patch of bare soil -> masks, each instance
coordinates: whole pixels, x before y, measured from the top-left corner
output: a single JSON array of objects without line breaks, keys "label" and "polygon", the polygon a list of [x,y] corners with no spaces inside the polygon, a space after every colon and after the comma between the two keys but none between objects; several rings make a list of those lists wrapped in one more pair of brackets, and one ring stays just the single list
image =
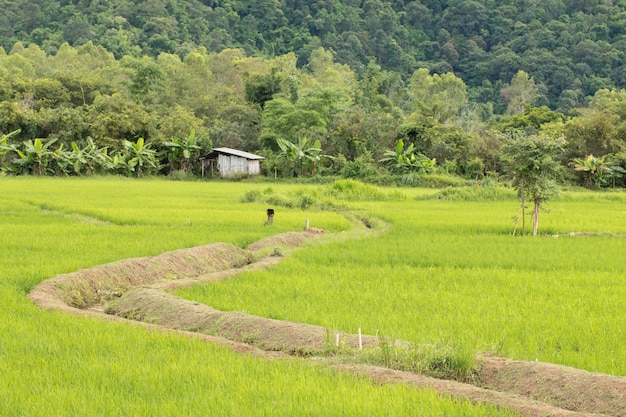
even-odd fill
[{"label": "patch of bare soil", "polygon": [[481,385],[486,388],[514,393],[542,401],[549,399],[550,403],[565,409],[599,413],[615,416],[626,416],[626,378],[588,372],[568,367],[548,363],[521,361],[516,361],[490,356],[484,356],[480,358],[481,365],[478,377]]},{"label": "patch of bare soil", "polygon": [[[161,281],[168,281],[197,276],[217,271],[222,271],[247,265],[253,259],[249,252],[230,244],[222,243],[215,243],[209,245],[167,252],[154,257],[133,258],[57,276],[39,285],[29,295],[34,301],[41,300],[45,307],[54,307],[60,303],[77,308],[86,308],[120,296],[131,288]],[[54,297],[54,301],[45,299]]]},{"label": "patch of bare soil", "polygon": [[580,232],[570,232],[565,234],[561,234],[545,235],[550,236],[554,238],[565,237],[576,237],[580,236],[585,237],[603,237],[622,238],[626,237],[626,235],[609,233],[603,232],[589,232],[584,231]]},{"label": "patch of bare soil", "polygon": [[[269,319],[238,312],[222,312],[202,304],[182,299],[160,290],[149,288],[139,288],[127,293],[118,300],[112,301],[107,307],[105,312],[129,319],[159,324],[169,328],[191,331],[228,338],[235,341],[247,343],[268,351],[282,351],[297,355],[322,354],[330,349],[336,334],[320,326]],[[355,350],[358,346],[358,337],[354,335],[344,335],[341,342]],[[361,339],[364,346],[376,346],[379,340],[373,336],[366,336]]]},{"label": "patch of bare soil", "polygon": [[[121,320],[131,320],[161,331],[172,331],[201,338],[227,346],[236,351],[267,357],[283,357],[291,355],[321,355],[333,351],[335,332],[319,326],[275,320],[237,312],[222,312],[205,305],[176,297],[164,291],[198,283],[230,278],[248,269],[269,267],[282,259],[282,249],[300,247],[308,238],[318,235],[319,231],[286,233],[260,240],[244,250],[228,244],[216,244],[165,253],[156,257],[130,259],[58,276],[43,282],[31,292],[30,297],[40,307]],[[479,403],[486,402],[530,416],[607,416],[626,417],[626,378],[591,373],[571,368],[543,363],[515,361],[489,356],[480,356],[480,368],[474,385],[379,367],[355,364],[338,364],[330,359],[317,357],[317,363],[326,363],[341,371],[364,375],[380,383],[400,383],[422,388],[429,388],[446,395]],[[354,349],[359,345],[357,335],[341,334],[342,346]],[[379,344],[378,337],[362,336],[363,347],[373,347]]]},{"label": "patch of bare soil", "polygon": [[299,247],[313,235],[322,234],[325,232],[321,229],[314,228],[310,228],[300,232],[287,232],[272,236],[267,237],[262,239],[247,246],[247,249],[254,252],[261,251],[264,249],[273,249],[277,247],[292,247],[296,248]]},{"label": "patch of bare soil", "polygon": [[531,399],[521,395],[504,391],[491,390],[460,382],[434,378],[403,371],[393,370],[387,368],[364,365],[335,365],[336,369],[368,377],[379,383],[401,383],[420,388],[427,388],[460,400],[468,400],[474,403],[485,403],[511,410],[527,416],[560,416],[583,417],[598,417],[602,415],[598,414],[566,410],[547,403]]}]

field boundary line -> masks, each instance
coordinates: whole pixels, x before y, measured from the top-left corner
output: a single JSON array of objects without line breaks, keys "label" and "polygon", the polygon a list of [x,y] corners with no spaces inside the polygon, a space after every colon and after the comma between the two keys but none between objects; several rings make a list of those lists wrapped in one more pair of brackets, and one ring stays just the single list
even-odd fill
[{"label": "field boundary line", "polygon": [[[490,372],[479,372],[479,381],[462,382],[433,378],[413,373],[357,363],[336,363],[342,360],[339,356],[332,359],[323,356],[342,352],[333,347],[332,338],[334,332],[319,326],[275,320],[236,312],[226,313],[202,304],[177,297],[165,291],[201,283],[231,278],[245,271],[270,267],[304,244],[318,244],[375,235],[386,231],[389,226],[381,223],[381,227],[373,227],[369,218],[367,222],[355,216],[350,219],[355,225],[351,231],[341,234],[323,234],[319,230],[286,233],[266,238],[249,246],[252,250],[244,250],[228,244],[215,244],[168,252],[154,257],[134,258],[55,277],[41,283],[28,295],[35,304],[44,308],[118,321],[142,323],[152,329],[197,337],[227,346],[236,351],[265,357],[280,358],[302,356],[316,358],[312,363],[327,364],[340,371],[361,374],[381,383],[402,383],[421,388],[435,389],[438,393],[479,403],[489,403],[532,416],[626,416],[626,378],[614,377],[548,364],[536,364],[530,373],[529,363],[485,356],[481,357],[482,367]],[[592,401],[579,401],[583,395],[574,396],[578,402],[568,402],[558,398],[540,396],[550,382],[539,383],[541,373],[547,368],[566,373],[566,378],[583,378],[588,374],[597,379],[612,408],[598,410]],[[516,380],[529,379],[535,383],[523,386],[528,392],[517,392],[506,377],[505,369],[517,369]],[[341,333],[342,349],[355,349],[357,345],[356,335]],[[374,348],[382,342],[375,336],[366,336],[364,346]],[[203,270],[212,265],[213,269],[205,273],[198,273],[198,266],[193,263],[203,261]],[[562,389],[564,397],[573,396],[566,388],[555,386],[552,395]],[[105,314],[102,301],[109,302],[106,312],[115,314]],[[547,403],[538,402],[533,398],[545,398]],[[112,280],[116,270],[120,275]],[[597,395],[595,390],[587,395]]]}]

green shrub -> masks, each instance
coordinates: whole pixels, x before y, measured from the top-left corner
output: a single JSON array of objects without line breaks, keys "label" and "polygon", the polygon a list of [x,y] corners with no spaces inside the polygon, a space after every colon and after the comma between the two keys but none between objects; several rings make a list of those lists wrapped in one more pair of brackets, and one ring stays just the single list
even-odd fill
[{"label": "green shrub", "polygon": [[171,180],[178,181],[187,181],[194,180],[197,178],[196,177],[192,172],[180,170],[176,170],[171,173],[169,177]]},{"label": "green shrub", "polygon": [[434,194],[416,197],[420,200],[434,199],[456,201],[492,201],[515,200],[517,197],[515,190],[498,185],[490,185],[486,186],[478,185],[454,188],[449,188],[443,189]]},{"label": "green shrub", "polygon": [[437,188],[454,187],[461,187],[470,184],[467,180],[448,174],[435,174],[437,173],[427,174],[409,173],[400,177],[400,184],[404,186],[417,187]]},{"label": "green shrub", "polygon": [[313,196],[308,194],[304,194],[299,196],[298,207],[300,207],[302,210],[306,210],[316,205],[317,203],[317,199]]},{"label": "green shrub", "polygon": [[327,187],[326,194],[338,199],[350,201],[384,201],[389,199],[389,195],[384,193],[375,186],[350,179],[345,179],[336,181]]},{"label": "green shrub", "polygon": [[288,198],[288,197],[281,195],[272,195],[265,200],[268,204],[290,208],[293,208],[295,205],[293,200]]},{"label": "green shrub", "polygon": [[241,197],[240,201],[243,203],[248,203],[255,202],[260,199],[261,195],[261,192],[257,190],[249,190]]},{"label": "green shrub", "polygon": [[242,172],[237,172],[228,177],[229,180],[234,181],[242,181],[247,179],[250,178],[249,174]]},{"label": "green shrub", "polygon": [[371,164],[367,163],[362,158],[358,158],[353,161],[347,162],[341,171],[341,175],[345,178],[350,178],[354,179],[367,180],[367,179],[379,176],[380,174],[377,168]]}]

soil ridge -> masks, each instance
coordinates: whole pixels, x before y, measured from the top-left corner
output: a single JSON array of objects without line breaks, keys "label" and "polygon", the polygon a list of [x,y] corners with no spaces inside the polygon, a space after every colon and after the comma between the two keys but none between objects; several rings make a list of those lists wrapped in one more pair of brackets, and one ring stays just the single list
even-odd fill
[{"label": "soil ridge", "polygon": [[[236,312],[222,312],[205,305],[176,297],[165,291],[204,282],[230,278],[249,269],[266,268],[280,261],[285,253],[302,245],[311,238],[320,235],[317,229],[315,233],[291,232],[263,239],[243,249],[230,244],[220,243],[163,253],[154,257],[133,258],[57,276],[39,284],[29,295],[34,303],[43,308],[110,318],[135,320],[164,330],[193,334],[230,346],[236,350],[274,357],[285,354],[307,356],[323,354],[333,343],[328,329],[318,326],[269,319]],[[480,367],[475,385],[367,365],[334,364],[335,369],[365,375],[376,381],[387,383],[405,383],[417,387],[434,389],[440,393],[480,403],[485,402],[508,408],[529,416],[606,416],[626,417],[626,378],[588,372],[572,368],[544,363],[516,361],[484,355],[479,358]],[[341,334],[343,344],[353,349],[358,346],[358,335]],[[379,342],[375,336],[362,336],[363,347],[375,347]]]}]

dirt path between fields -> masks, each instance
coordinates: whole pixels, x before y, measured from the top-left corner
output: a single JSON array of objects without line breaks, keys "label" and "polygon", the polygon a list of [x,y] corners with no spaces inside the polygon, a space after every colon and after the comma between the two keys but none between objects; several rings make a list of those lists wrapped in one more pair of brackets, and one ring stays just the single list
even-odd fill
[{"label": "dirt path between fields", "polygon": [[444,395],[477,403],[488,403],[529,416],[605,416],[626,417],[626,378],[605,375],[547,363],[516,361],[485,355],[477,357],[478,368],[474,376],[465,382],[433,378],[428,376],[376,366],[338,360],[336,356],[335,337],[339,332],[342,352],[356,352],[360,343],[364,349],[379,349],[380,340],[374,336],[359,336],[312,325],[275,320],[237,312],[222,312],[205,305],[174,296],[167,291],[200,283],[228,279],[249,270],[272,267],[291,251],[323,234],[321,230],[312,229],[304,232],[286,233],[263,239],[243,249],[229,244],[220,243],[169,252],[153,257],[133,258],[57,276],[41,283],[29,295],[35,304],[43,308],[141,324],[157,330],[181,333],[227,346],[234,350],[268,358],[306,357],[319,366],[329,366],[338,371],[362,375],[380,383],[399,383],[421,388],[433,389]]}]

